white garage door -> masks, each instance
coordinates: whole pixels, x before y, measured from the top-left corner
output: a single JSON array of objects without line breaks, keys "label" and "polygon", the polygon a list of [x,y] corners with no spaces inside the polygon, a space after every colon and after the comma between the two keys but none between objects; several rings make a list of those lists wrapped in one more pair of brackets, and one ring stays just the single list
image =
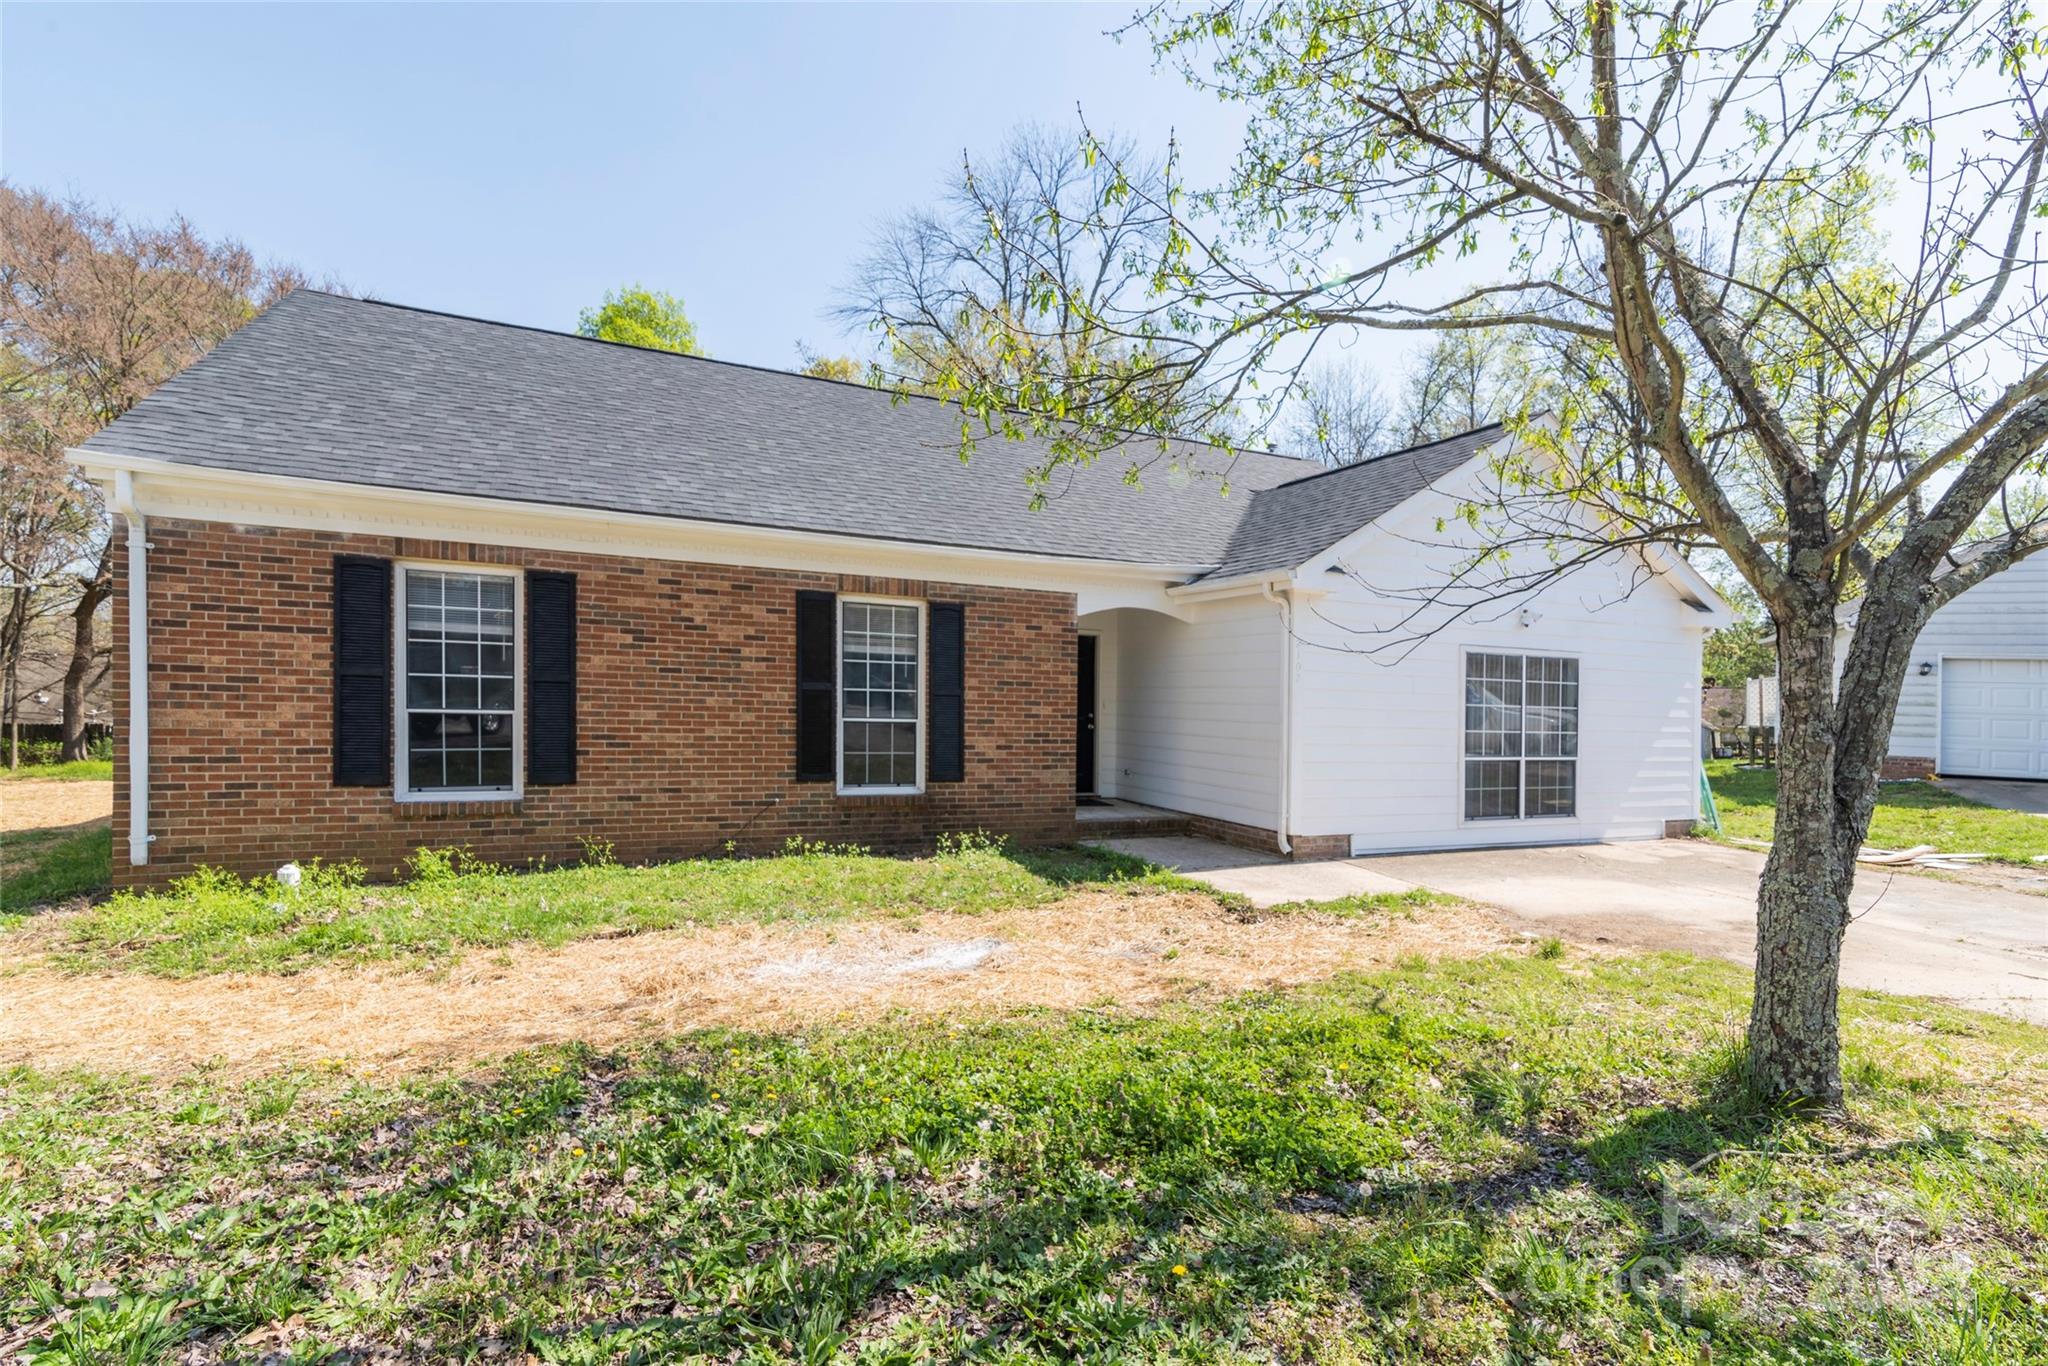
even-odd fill
[{"label": "white garage door", "polygon": [[1942,671],[1939,770],[1946,774],[2048,779],[2048,659],[1945,659]]}]

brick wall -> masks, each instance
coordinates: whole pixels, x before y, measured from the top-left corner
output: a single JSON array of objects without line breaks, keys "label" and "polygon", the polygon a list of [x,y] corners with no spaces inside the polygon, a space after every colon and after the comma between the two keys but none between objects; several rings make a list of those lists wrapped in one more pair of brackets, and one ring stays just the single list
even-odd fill
[{"label": "brick wall", "polygon": [[[1201,815],[1188,817],[1188,829],[1191,834],[1261,853],[1278,854],[1277,834],[1273,829],[1252,826]],[[1297,834],[1290,837],[1290,860],[1300,862],[1350,858],[1351,854],[1351,838],[1348,834],[1311,836]]]},{"label": "brick wall", "polygon": [[[152,861],[138,870],[127,863],[127,745],[116,739],[115,885],[155,884],[204,864],[249,873],[312,858],[361,860],[373,877],[388,877],[416,846],[468,846],[481,857],[512,864],[577,857],[583,838],[610,840],[625,861],[714,853],[729,839],[750,852],[776,847],[789,835],[903,848],[945,831],[984,828],[1029,844],[1069,838],[1073,827],[1075,629],[1070,595],[153,519],[149,526]],[[519,803],[396,805],[389,790],[332,785],[331,565],[336,553],[561,569],[578,574],[578,783],[530,789]],[[800,588],[953,601],[966,604],[966,780],[910,797],[839,797],[830,783],[795,783],[794,595]],[[125,537],[116,535],[114,640],[126,650]],[[126,658],[114,668],[117,737],[127,736]]]}]

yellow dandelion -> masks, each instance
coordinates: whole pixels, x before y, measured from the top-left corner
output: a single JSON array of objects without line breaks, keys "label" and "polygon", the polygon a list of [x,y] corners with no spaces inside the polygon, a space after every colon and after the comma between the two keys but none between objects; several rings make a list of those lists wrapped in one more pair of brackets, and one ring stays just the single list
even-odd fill
[{"label": "yellow dandelion", "polygon": [[710,1093],[710,1099],[715,1101],[721,1099],[721,1093],[715,1090]]},{"label": "yellow dandelion", "polygon": [[581,1147],[574,1147],[572,1150],[572,1155],[579,1157],[585,1155],[585,1149]]},{"label": "yellow dandelion", "polygon": [[1182,1264],[1177,1264],[1172,1267],[1172,1275],[1180,1277],[1188,1275],[1188,1268]]}]

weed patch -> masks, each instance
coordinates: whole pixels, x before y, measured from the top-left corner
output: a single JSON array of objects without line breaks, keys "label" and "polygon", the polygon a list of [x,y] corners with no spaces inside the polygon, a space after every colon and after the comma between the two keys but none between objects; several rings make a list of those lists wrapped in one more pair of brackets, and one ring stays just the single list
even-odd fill
[{"label": "weed patch", "polygon": [[775,1037],[715,1030],[620,1053],[565,1046],[518,1056],[481,1075],[390,1083],[322,1066],[240,1085],[198,1077],[170,1087],[16,1071],[0,1081],[0,1349],[51,1363],[249,1355],[471,1359],[529,1352],[544,1361],[1160,1359],[2022,1362],[2048,1354],[2048,1137],[2036,1112],[2048,1036],[2018,1024],[1853,993],[1846,998],[1852,1119],[1794,1123],[1730,1091],[1723,1047],[1743,1005],[1739,970],[1680,958],[1553,960],[1518,954],[1388,972],[1156,1014],[903,1024]]},{"label": "weed patch", "polygon": [[782,856],[756,859],[708,859],[641,867],[620,866],[601,849],[589,864],[516,873],[475,860],[459,849],[420,849],[407,864],[408,881],[390,885],[366,884],[360,865],[310,863],[290,874],[249,878],[206,869],[179,880],[165,891],[123,892],[64,923],[57,961],[81,970],[116,968],[177,977],[222,972],[295,972],[324,962],[418,965],[447,960],[464,950],[517,944],[558,945],[589,936],[709,925],[825,922],[856,916],[907,918],[928,912],[973,914],[1049,903],[1081,887],[1176,893],[1199,885],[1113,851],[1085,847],[1014,851],[995,841],[963,836],[926,859],[879,858],[857,848],[793,842]]}]

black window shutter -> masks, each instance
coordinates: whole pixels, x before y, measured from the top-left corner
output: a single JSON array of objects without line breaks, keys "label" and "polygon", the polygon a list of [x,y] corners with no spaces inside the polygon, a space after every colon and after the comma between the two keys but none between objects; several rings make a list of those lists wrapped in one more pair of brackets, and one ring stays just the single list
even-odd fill
[{"label": "black window shutter", "polygon": [[393,631],[391,617],[393,598],[391,562],[383,559],[344,555],[335,557],[333,590],[334,732],[334,783],[338,786],[383,786],[391,784]]},{"label": "black window shutter", "polygon": [[836,640],[836,594],[820,591],[799,591],[796,595],[797,715],[796,777],[798,781],[828,781],[833,779],[837,748],[835,730]]},{"label": "black window shutter", "polygon": [[568,785],[576,782],[577,750],[576,697],[577,654],[576,577],[566,572],[529,571],[525,583],[527,615],[527,783],[534,785]]},{"label": "black window shutter", "polygon": [[929,782],[958,782],[964,779],[964,606],[957,603],[931,603],[928,608],[929,629],[927,700],[929,713],[927,776]]}]

